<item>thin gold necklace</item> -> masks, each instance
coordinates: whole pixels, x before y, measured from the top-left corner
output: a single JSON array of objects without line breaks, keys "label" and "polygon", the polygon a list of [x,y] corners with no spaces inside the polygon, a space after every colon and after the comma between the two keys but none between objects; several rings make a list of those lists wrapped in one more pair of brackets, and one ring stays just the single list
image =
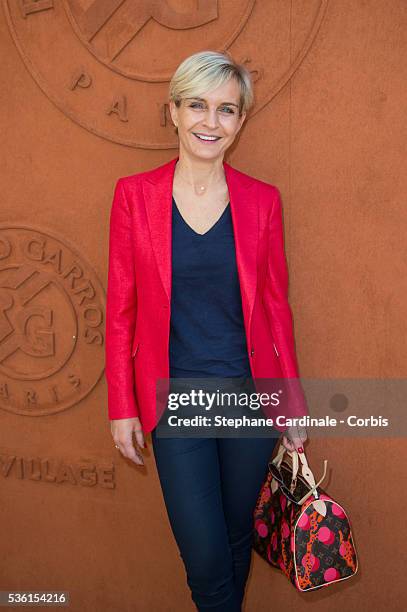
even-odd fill
[{"label": "thin gold necklace", "polygon": [[197,195],[202,195],[206,192],[207,186],[203,185],[196,185],[192,183],[183,177],[178,170],[177,175],[177,177],[179,177],[183,180],[188,184],[193,187],[196,194]]}]

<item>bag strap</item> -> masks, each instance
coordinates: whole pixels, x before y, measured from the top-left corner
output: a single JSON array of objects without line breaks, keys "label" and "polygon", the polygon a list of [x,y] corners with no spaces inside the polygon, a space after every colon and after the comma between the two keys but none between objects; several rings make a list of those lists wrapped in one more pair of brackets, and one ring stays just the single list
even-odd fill
[{"label": "bag strap", "polygon": [[295,488],[296,484],[298,469],[299,465],[298,458],[298,452],[292,452],[285,448],[283,444],[281,443],[275,458],[272,462],[274,464],[279,468],[282,462],[285,453],[286,451],[292,460],[292,478],[290,488],[291,492],[293,492]]},{"label": "bag strap", "polygon": [[301,504],[312,494],[314,494],[315,499],[319,499],[317,489],[326,476],[328,459],[324,459],[324,466],[323,475],[316,484],[315,478],[309,466],[304,452],[299,454],[296,450],[290,451],[281,443],[276,455],[272,462],[276,467],[280,467],[282,461],[286,451],[292,459],[292,464],[293,470],[291,488],[295,485],[299,464],[297,459],[300,459],[302,466],[301,472],[306,482],[310,485],[311,489],[301,499],[298,503]]},{"label": "bag strap", "polygon": [[[312,494],[314,494],[315,499],[319,500],[319,495],[317,489],[326,476],[327,466],[327,459],[325,459],[324,462],[324,469],[323,474],[319,481],[316,484],[314,480],[314,484],[312,487],[309,492],[302,497],[298,502],[299,505],[303,504],[306,499]],[[304,477],[307,481],[310,485],[311,484],[308,480],[306,476],[304,474]],[[311,470],[310,473],[312,474]],[[314,478],[313,475],[312,478]]]},{"label": "bag strap", "polygon": [[282,443],[281,442],[276,455],[272,461],[272,463],[278,467],[280,467],[283,457],[286,451],[291,455],[292,453],[286,449]]}]

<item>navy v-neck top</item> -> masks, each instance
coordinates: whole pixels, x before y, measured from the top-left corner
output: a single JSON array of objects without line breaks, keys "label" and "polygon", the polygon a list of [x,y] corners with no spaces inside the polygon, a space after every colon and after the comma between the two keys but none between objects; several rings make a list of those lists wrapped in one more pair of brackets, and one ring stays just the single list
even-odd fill
[{"label": "navy v-neck top", "polygon": [[206,233],[202,235],[194,231],[183,218],[173,197],[172,202],[172,275],[170,337],[169,349],[170,377],[250,377],[250,367],[247,350],[240,290],[236,260],[233,226],[229,202],[219,218]]}]

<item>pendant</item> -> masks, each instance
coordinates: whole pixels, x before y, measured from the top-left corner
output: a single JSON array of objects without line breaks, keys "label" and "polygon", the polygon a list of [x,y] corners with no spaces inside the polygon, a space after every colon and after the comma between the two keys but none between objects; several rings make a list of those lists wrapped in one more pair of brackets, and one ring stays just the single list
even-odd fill
[{"label": "pendant", "polygon": [[195,187],[195,192],[197,195],[201,195],[205,192],[206,188],[206,187],[202,185],[200,186]]}]

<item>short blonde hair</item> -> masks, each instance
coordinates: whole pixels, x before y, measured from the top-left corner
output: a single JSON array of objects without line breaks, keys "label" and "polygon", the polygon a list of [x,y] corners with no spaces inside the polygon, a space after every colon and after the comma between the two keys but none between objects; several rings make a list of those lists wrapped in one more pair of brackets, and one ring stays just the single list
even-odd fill
[{"label": "short blonde hair", "polygon": [[249,71],[245,66],[234,61],[229,52],[220,52],[205,50],[196,53],[186,58],[178,67],[172,77],[169,87],[169,99],[174,101],[175,105],[179,107],[183,98],[190,97],[202,97],[204,93],[220,86],[231,78],[235,78],[240,88],[239,115],[250,110],[254,102],[253,82]]}]

